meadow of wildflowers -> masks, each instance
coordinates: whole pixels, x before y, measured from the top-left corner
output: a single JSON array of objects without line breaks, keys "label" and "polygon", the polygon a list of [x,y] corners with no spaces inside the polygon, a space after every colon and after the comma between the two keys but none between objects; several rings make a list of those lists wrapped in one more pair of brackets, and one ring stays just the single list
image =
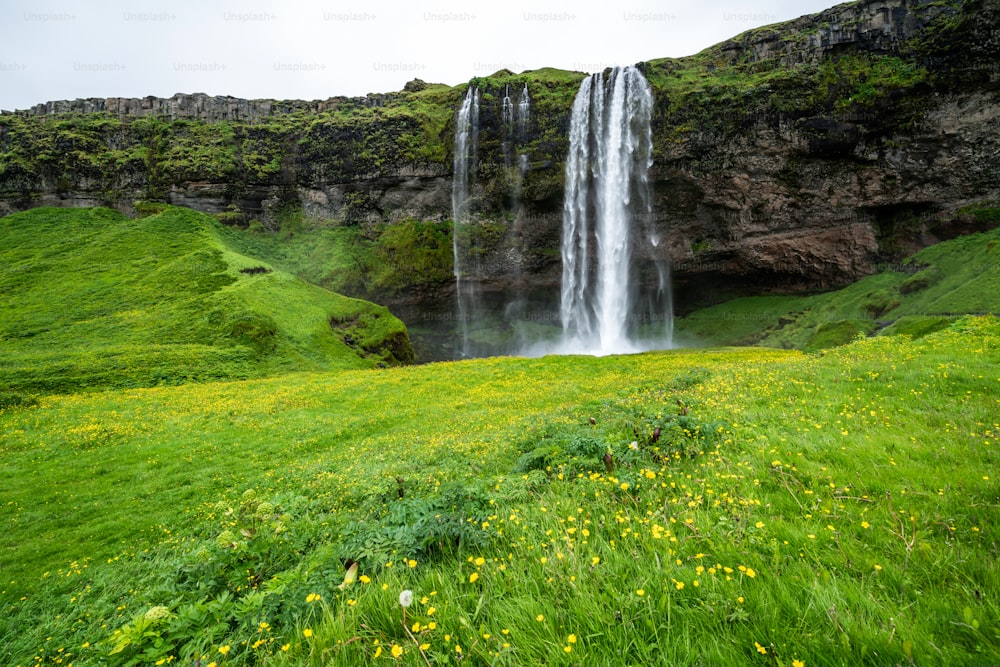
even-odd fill
[{"label": "meadow of wildflowers", "polygon": [[600,358],[493,359],[383,370],[288,375],[269,379],[48,397],[0,411],[3,500],[0,506],[0,664],[41,665],[572,665],[987,665],[1000,663],[997,460],[1000,431],[1000,324],[988,317],[963,319],[916,342],[906,337],[868,338],[819,354],[757,349],[689,351]]}]

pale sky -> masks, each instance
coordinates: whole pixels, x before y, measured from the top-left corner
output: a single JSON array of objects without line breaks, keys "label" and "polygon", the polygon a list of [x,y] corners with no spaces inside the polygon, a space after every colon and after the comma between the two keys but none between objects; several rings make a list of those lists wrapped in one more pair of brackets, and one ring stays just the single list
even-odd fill
[{"label": "pale sky", "polygon": [[102,1],[4,0],[0,16],[0,109],[22,109],[44,101],[90,97],[168,97],[178,92],[279,99],[321,99],[400,90],[412,78],[455,85],[505,67],[516,72],[548,66],[587,72],[663,57],[689,55],[749,29],[816,12],[836,4],[835,0],[598,0],[498,0],[490,3],[447,0],[294,0],[287,2],[252,0],[110,0]]}]

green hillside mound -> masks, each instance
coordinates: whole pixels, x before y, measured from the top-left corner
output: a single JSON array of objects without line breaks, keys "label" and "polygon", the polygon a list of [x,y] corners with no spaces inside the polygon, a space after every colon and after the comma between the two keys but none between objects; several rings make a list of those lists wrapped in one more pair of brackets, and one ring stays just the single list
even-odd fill
[{"label": "green hillside mound", "polygon": [[182,208],[170,208],[148,218],[130,219],[108,209],[36,209],[0,219],[0,387],[8,391],[63,392],[86,388],[147,386],[214,379],[255,377],[281,371],[346,369],[410,362],[413,355],[404,326],[383,307],[328,292],[228,248],[218,233],[218,223],[209,216]]},{"label": "green hillside mound", "polygon": [[[1000,314],[1000,228],[939,243],[918,252],[902,263],[835,292],[810,296],[764,296],[740,298],[692,313],[677,323],[677,339],[686,344],[724,345],[749,345],[816,350],[844,344],[861,335],[889,335],[904,334],[919,337],[944,328],[963,315]],[[1000,209],[978,207],[972,214],[1000,220]]]}]

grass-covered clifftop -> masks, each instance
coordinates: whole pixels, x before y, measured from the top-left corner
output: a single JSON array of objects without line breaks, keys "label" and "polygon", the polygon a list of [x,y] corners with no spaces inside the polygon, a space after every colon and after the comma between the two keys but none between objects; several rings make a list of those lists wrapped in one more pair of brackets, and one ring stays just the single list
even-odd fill
[{"label": "grass-covered clifftop", "polygon": [[152,216],[132,220],[108,209],[42,209],[0,218],[0,388],[25,392],[64,392],[87,388],[144,386],[213,379],[256,377],[281,371],[359,368],[413,361],[405,327],[384,308],[328,292],[228,247],[218,223],[212,217],[182,208],[168,208]]},{"label": "grass-covered clifftop", "polygon": [[[467,85],[452,87],[431,84],[418,90],[396,93],[377,106],[346,98],[317,113],[296,111],[247,120],[211,120],[157,116],[121,117],[106,113],[69,113],[43,117],[19,113],[0,115],[0,196],[7,201],[23,200],[27,205],[40,189],[58,193],[79,189],[81,179],[91,179],[86,188],[110,204],[129,204],[134,198],[163,201],[170,187],[195,181],[228,184],[224,197],[237,205],[249,188],[265,186],[313,187],[417,170],[450,174],[453,116]],[[561,159],[565,151],[564,124],[581,75],[553,70],[542,70],[516,76],[510,73],[472,80],[469,85],[482,86],[483,104],[498,113],[504,85],[530,84],[535,121],[531,143],[539,160]],[[484,159],[484,175],[493,176],[503,160]],[[483,146],[486,151],[499,151],[499,139],[496,135]]]},{"label": "grass-covered clifftop", "polygon": [[[148,116],[72,112],[37,115],[25,112],[0,115],[0,199],[25,207],[44,192],[59,194],[82,190],[110,205],[128,206],[135,199],[163,200],[171,187],[194,182],[224,183],[223,200],[240,208],[254,187],[279,187],[278,196],[295,201],[291,188],[353,181],[417,170],[450,174],[455,112],[468,85],[480,87],[482,98],[481,180],[499,185],[481,203],[486,211],[499,210],[505,179],[499,104],[507,85],[516,93],[526,84],[533,104],[528,134],[518,140],[518,152],[528,154],[537,168],[525,182],[525,195],[544,199],[560,189],[569,113],[582,73],[545,69],[516,74],[505,70],[452,87],[415,81],[407,90],[364,98],[331,98],[311,111],[296,103],[271,103],[266,114],[207,120],[196,116],[170,117],[167,110]],[[872,139],[901,130],[925,109],[928,91],[992,85],[982,58],[987,9],[980,0],[917,3],[905,9],[906,19],[886,18],[887,33],[880,35],[879,13],[866,2],[843,5],[814,16],[750,31],[690,57],[654,60],[642,64],[655,92],[654,141],[658,161],[671,161],[676,143],[697,140],[691,134],[737,132],[760,122],[771,124],[827,116],[851,118]],[[707,155],[694,160],[708,167]]]}]

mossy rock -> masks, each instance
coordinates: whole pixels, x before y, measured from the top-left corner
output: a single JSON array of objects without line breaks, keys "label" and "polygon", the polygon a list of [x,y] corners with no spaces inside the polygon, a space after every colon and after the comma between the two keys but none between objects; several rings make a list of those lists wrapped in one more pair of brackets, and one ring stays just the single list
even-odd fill
[{"label": "mossy rock", "polygon": [[395,366],[412,364],[416,357],[408,334],[402,323],[389,315],[386,309],[384,313],[376,312],[365,313],[357,317],[331,319],[330,324],[336,335],[344,344],[353,349],[360,357],[378,357],[383,366]]}]

